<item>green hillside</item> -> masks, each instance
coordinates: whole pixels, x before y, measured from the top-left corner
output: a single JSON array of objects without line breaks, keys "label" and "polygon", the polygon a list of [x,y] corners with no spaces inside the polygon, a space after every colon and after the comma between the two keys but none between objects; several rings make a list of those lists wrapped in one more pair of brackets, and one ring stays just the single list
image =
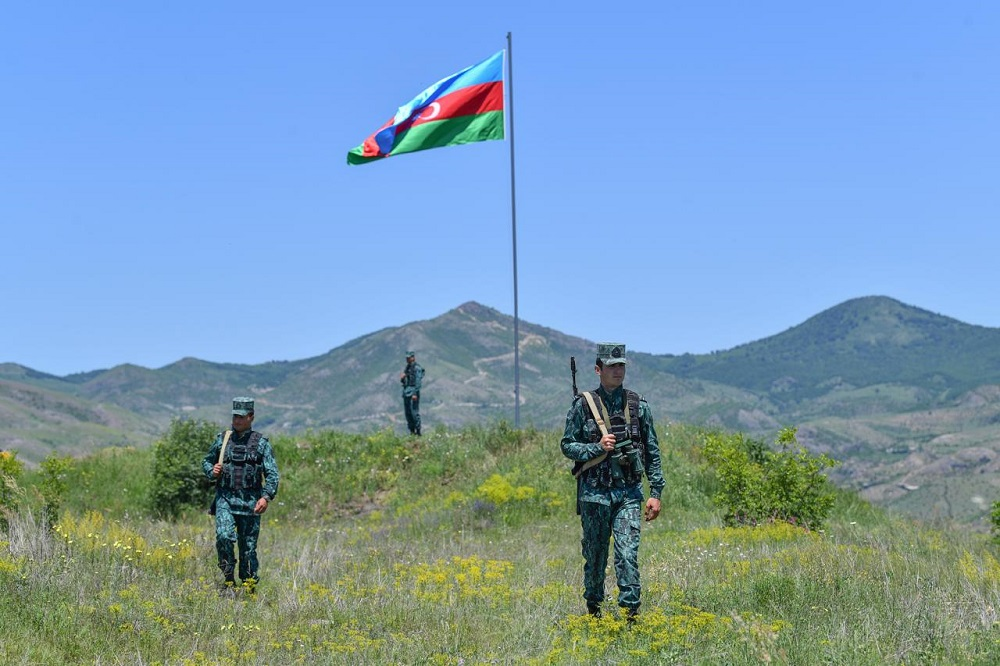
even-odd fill
[{"label": "green hillside", "polygon": [[[783,426],[795,426],[810,450],[827,452],[846,462],[833,475],[841,486],[862,492],[869,500],[927,518],[944,517],[982,526],[990,499],[1000,493],[1000,330],[968,325],[885,297],[867,297],[844,302],[783,333],[725,351],[703,355],[654,355],[631,349],[627,384],[645,395],[659,423],[683,423],[741,431],[770,440]],[[471,301],[439,316],[369,333],[314,358],[249,365],[216,363],[188,358],[156,370],[126,365],[59,378],[13,364],[0,364],[0,381],[8,383],[0,407],[9,417],[0,422],[0,447],[16,449],[33,465],[53,451],[84,451],[124,442],[141,443],[175,418],[199,418],[225,425],[232,396],[254,394],[258,405],[257,426],[272,434],[296,434],[322,428],[366,434],[386,428],[405,432],[398,380],[405,350],[413,348],[427,371],[421,407],[425,425],[454,427],[514,418],[513,318]],[[560,429],[571,400],[570,356],[578,360],[578,388],[593,388],[594,342],[522,320],[519,326],[520,426]],[[32,404],[43,395],[66,404],[64,409],[38,409]]]},{"label": "green hillside", "polygon": [[873,296],[851,300],[821,313],[779,335],[708,355],[689,355],[667,358],[660,367],[679,376],[711,380],[766,394],[773,400],[788,403],[815,398],[827,393],[833,383],[861,387],[892,383],[924,389],[923,403],[930,403],[985,384],[1000,384],[1000,330],[970,325],[886,298]]},{"label": "green hillside", "polygon": [[[73,394],[32,385],[0,379],[0,450],[17,450],[26,460],[39,460],[56,449],[64,453],[82,454],[111,445],[146,444],[160,431],[159,427],[146,421],[143,417],[114,404],[96,403]],[[50,381],[44,380],[39,386],[52,385]]]},{"label": "green hillside", "polygon": [[21,479],[27,503],[0,533],[0,662],[13,664],[152,663],[171,664],[610,664],[896,664],[991,664],[1000,662],[1000,626],[997,622],[1000,563],[987,537],[941,524],[934,526],[890,515],[843,491],[823,531],[811,532],[783,523],[727,529],[711,499],[719,485],[700,453],[706,432],[692,427],[673,427],[663,439],[666,488],[661,519],[643,526],[640,556],[643,588],[641,620],[630,630],[615,608],[614,571],[610,570],[608,611],[600,621],[584,616],[579,521],[573,510],[575,486],[558,446],[558,432],[471,425],[461,429],[436,428],[422,439],[406,439],[385,431],[363,435],[327,431],[274,438],[283,483],[263,522],[260,545],[262,580],[256,593],[223,591],[215,561],[213,525],[201,506],[174,522],[155,521],[143,509],[152,464],[150,448],[109,450],[80,460],[67,469],[64,507],[54,532],[45,528],[34,500],[41,475],[29,474]]}]

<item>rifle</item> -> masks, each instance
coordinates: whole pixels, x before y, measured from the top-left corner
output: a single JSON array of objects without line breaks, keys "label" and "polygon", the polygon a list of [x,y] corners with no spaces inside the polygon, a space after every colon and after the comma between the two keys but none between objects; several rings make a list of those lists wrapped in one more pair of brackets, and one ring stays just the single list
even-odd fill
[{"label": "rifle", "polygon": [[[583,463],[577,462],[573,464],[572,472],[577,482],[577,494],[576,511],[577,515],[581,515],[581,500],[580,500],[582,480],[578,472]],[[578,397],[579,393],[576,382],[576,374],[577,370],[576,366],[575,357],[570,356],[570,365],[572,380],[572,388],[574,399]]]},{"label": "rifle", "polygon": [[[223,463],[224,459],[224,454],[229,441],[232,434],[232,430],[226,429],[220,449],[218,463]],[[217,494],[213,499],[207,514],[214,516],[216,515],[216,505],[218,496]],[[217,487],[219,483],[218,479],[215,483]]]}]

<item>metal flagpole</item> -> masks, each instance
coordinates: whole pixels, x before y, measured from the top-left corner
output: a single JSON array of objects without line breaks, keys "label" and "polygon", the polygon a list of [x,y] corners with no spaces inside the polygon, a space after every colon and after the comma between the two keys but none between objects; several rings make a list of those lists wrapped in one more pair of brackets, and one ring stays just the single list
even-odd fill
[{"label": "metal flagpole", "polygon": [[515,401],[514,420],[514,427],[519,429],[520,396],[519,385],[519,327],[518,304],[517,251],[516,216],[515,177],[514,142],[513,84],[512,69],[512,34],[507,32],[507,86],[509,129],[510,165],[512,237],[514,306],[514,397]]}]

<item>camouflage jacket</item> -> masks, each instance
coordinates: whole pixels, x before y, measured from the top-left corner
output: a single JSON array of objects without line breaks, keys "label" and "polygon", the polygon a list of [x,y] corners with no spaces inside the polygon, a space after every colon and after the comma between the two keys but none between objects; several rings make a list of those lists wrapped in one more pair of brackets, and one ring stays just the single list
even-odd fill
[{"label": "camouflage jacket", "polygon": [[223,475],[214,479],[212,473],[214,465],[218,462],[224,433],[218,433],[203,461],[203,470],[207,478],[216,482],[216,501],[227,501],[232,514],[251,515],[257,502],[263,495],[272,501],[277,494],[279,482],[279,473],[272,446],[267,438],[261,435],[257,447],[260,461],[255,467],[255,478],[246,480],[245,487],[236,489],[227,487],[222,478],[226,475],[225,466],[229,464],[230,452],[236,443],[245,442],[251,435],[253,431],[249,430],[240,435],[233,433],[227,446]]},{"label": "camouflage jacket", "polygon": [[[561,450],[566,457],[577,462],[584,462],[600,456],[604,453],[599,443],[601,435],[598,425],[591,416],[583,397],[579,396],[574,401],[567,415],[565,428],[561,443]],[[660,449],[651,411],[646,401],[639,396],[640,429],[644,443],[643,460],[644,474],[648,481],[651,497],[659,499],[665,484],[662,473]],[[609,458],[583,472],[578,485],[579,500],[610,505],[612,487]],[[604,401],[610,415],[622,414],[626,408],[626,392],[620,387],[609,394],[602,386],[594,392]],[[642,500],[643,495],[642,481],[624,487],[626,497]]]},{"label": "camouflage jacket", "polygon": [[424,373],[424,369],[417,362],[408,363],[404,369],[404,376],[402,382],[402,393],[403,397],[409,397],[420,392]]}]

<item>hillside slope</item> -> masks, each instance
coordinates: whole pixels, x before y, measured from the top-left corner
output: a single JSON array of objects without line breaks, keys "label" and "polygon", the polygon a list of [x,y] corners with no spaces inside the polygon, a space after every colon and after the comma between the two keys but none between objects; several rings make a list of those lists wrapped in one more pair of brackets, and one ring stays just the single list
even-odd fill
[{"label": "hillside slope", "polygon": [[[980,521],[999,490],[996,465],[1000,437],[1000,330],[968,325],[885,297],[866,297],[844,302],[782,333],[729,350],[705,355],[653,355],[631,350],[627,384],[645,395],[662,430],[675,421],[742,431],[770,441],[782,426],[798,426],[802,443],[845,462],[833,475],[839,484],[862,491],[869,499],[921,515]],[[156,370],[127,365],[59,378],[9,363],[0,365],[0,381],[7,383],[0,446],[21,449],[24,458],[34,463],[53,450],[80,451],[122,441],[141,442],[165,428],[173,418],[190,417],[226,424],[231,397],[249,393],[258,399],[257,428],[276,434],[328,429],[355,432],[403,428],[398,379],[406,349],[415,349],[426,373],[421,411],[427,428],[514,419],[513,317],[470,301],[437,317],[372,332],[314,358],[252,365],[220,364],[188,358]],[[520,324],[520,425],[559,431],[572,398],[569,358],[576,357],[579,389],[593,388],[594,342],[522,320]]]},{"label": "hillside slope", "polygon": [[929,403],[943,393],[953,396],[981,385],[1000,383],[1000,330],[967,324],[883,297],[874,296],[851,300],[825,311],[778,335],[712,354],[666,358],[663,368],[679,376],[712,380],[769,395],[772,399],[788,404],[826,394],[835,384],[859,387],[888,383],[901,384],[927,390],[926,399]]}]

